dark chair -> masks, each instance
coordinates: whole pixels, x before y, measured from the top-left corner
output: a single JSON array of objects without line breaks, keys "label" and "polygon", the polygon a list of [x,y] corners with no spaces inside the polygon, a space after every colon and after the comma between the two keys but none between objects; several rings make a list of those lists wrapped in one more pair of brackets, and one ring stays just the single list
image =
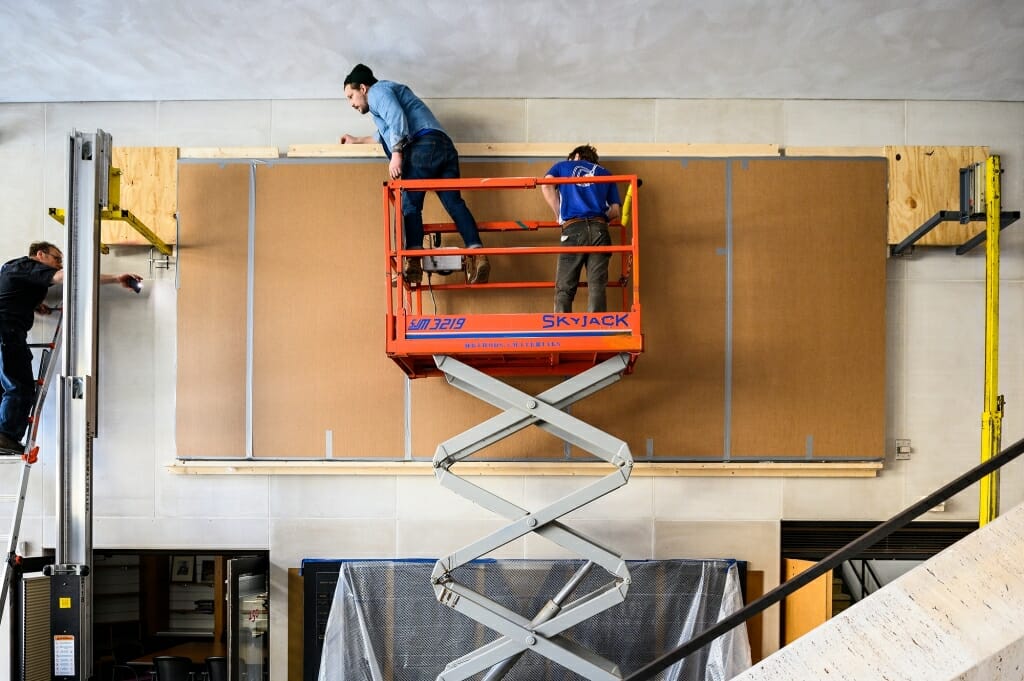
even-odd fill
[{"label": "dark chair", "polygon": [[155,667],[158,681],[195,681],[195,675],[193,669],[193,663],[190,658],[182,656],[155,656],[153,660]]},{"label": "dark chair", "polygon": [[226,657],[220,656],[206,657],[205,663],[209,681],[228,681],[227,670],[227,664]]},{"label": "dark chair", "polygon": [[112,655],[114,663],[112,669],[112,681],[152,681],[152,674],[135,668],[129,665],[130,661],[143,656],[145,651],[142,641],[123,641],[113,644]]}]

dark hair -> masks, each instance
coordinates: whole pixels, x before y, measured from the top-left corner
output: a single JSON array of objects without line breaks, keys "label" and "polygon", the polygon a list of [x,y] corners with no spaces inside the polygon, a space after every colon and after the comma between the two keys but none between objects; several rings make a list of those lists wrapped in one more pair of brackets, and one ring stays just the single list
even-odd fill
[{"label": "dark hair", "polygon": [[40,250],[52,255],[50,251],[61,251],[56,245],[46,241],[39,241],[30,243],[28,257],[34,257]]},{"label": "dark hair", "polygon": [[597,164],[599,160],[598,154],[596,148],[588,144],[579,146],[572,150],[568,156],[568,160],[573,160],[575,156],[579,155],[580,159]]},{"label": "dark hair", "polygon": [[372,70],[368,67],[360,63],[356,65],[346,77],[344,81],[344,85],[350,85],[357,86],[362,85],[371,86],[378,81],[374,76]]}]

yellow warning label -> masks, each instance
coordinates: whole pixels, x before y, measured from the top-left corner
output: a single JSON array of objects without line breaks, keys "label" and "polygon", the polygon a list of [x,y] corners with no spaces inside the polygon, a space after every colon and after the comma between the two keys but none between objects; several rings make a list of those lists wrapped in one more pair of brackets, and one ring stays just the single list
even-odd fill
[{"label": "yellow warning label", "polygon": [[68,609],[72,608],[72,599],[69,597],[59,597],[59,609]]}]

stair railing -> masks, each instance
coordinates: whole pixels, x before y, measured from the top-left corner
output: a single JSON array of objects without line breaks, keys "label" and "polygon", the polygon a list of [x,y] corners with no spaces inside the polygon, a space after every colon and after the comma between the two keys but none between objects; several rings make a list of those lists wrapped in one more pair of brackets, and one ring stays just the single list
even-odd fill
[{"label": "stair railing", "polygon": [[1020,439],[997,455],[980,464],[839,549],[791,579],[779,585],[754,601],[695,636],[688,641],[664,654],[627,676],[623,681],[644,681],[652,678],[662,671],[691,655],[732,629],[777,603],[789,595],[895,532],[926,512],[1019,457],[1024,451],[1024,439]]}]

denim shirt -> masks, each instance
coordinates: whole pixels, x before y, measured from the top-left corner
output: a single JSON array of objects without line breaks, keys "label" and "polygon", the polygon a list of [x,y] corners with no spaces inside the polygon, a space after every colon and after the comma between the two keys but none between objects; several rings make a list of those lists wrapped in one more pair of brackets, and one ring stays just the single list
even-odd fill
[{"label": "denim shirt", "polygon": [[378,130],[378,138],[384,148],[386,155],[390,158],[393,151],[399,151],[420,132],[431,129],[445,132],[440,124],[425,103],[406,86],[392,81],[380,80],[369,88],[367,99],[370,113]]}]

